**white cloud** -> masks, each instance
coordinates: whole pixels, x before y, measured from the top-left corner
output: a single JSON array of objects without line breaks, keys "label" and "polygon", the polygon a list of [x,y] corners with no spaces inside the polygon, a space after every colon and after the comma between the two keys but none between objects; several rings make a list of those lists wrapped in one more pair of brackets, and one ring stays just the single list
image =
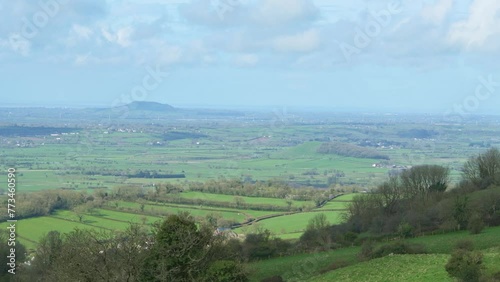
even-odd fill
[{"label": "white cloud", "polygon": [[[20,33],[23,17],[31,18],[38,6],[28,5],[28,0],[4,2],[4,11],[10,11],[4,24],[0,25],[0,48],[7,52],[30,57],[60,56],[60,62],[78,65],[84,64],[127,63],[137,65],[160,61],[165,64],[200,66],[208,64],[224,64],[248,67],[270,65],[286,68],[292,66],[308,68],[326,65],[325,61],[346,63],[338,47],[341,41],[353,45],[358,29],[365,30],[376,14],[383,15],[393,1],[377,0],[226,0],[147,0],[132,0],[121,6],[116,1],[76,0],[65,6],[35,38],[28,40],[19,37],[9,40],[9,34]],[[495,49],[500,50],[500,20],[497,16],[500,10],[500,0],[467,0],[463,2],[450,0],[402,0],[402,12],[391,15],[389,24],[362,49],[358,60],[352,63],[405,64],[409,59],[421,62],[443,62],[435,59],[457,56],[458,46],[465,46],[477,51]],[[237,3],[220,18],[216,11],[217,3]],[[113,56],[118,56],[112,62],[106,59]],[[86,56],[88,51],[92,51],[92,56]],[[468,1],[475,3],[467,6]]]},{"label": "white cloud", "polygon": [[253,15],[253,20],[258,23],[266,25],[279,25],[312,18],[317,15],[318,11],[315,5],[309,0],[261,0],[255,7]]},{"label": "white cloud", "polygon": [[131,27],[123,27],[125,28],[121,28],[115,33],[113,33],[107,30],[106,28],[102,28],[101,31],[102,34],[109,42],[118,44],[122,47],[127,47],[131,45],[131,41],[130,41],[132,34],[133,36],[134,29]]},{"label": "white cloud", "polygon": [[133,28],[129,27],[125,27],[118,30],[117,35],[117,39],[116,41],[120,46],[125,47],[129,46],[131,44],[130,39],[131,36],[133,32]]},{"label": "white cloud", "polygon": [[453,6],[453,0],[438,0],[438,2],[433,5],[425,5],[422,10],[422,17],[427,21],[436,24],[441,24],[448,14]]},{"label": "white cloud", "polygon": [[234,63],[238,66],[244,67],[255,66],[259,61],[259,56],[255,54],[238,54],[240,55],[236,55],[234,59]]},{"label": "white cloud", "polygon": [[31,41],[27,40],[22,36],[19,34],[11,34],[8,40],[11,50],[23,56],[29,56],[31,52],[31,45],[32,47]]},{"label": "white cloud", "polygon": [[75,24],[74,26],[73,24],[72,30],[77,37],[81,39],[88,40],[93,35],[93,31],[89,28],[81,25]]},{"label": "white cloud", "polygon": [[175,64],[176,63],[180,62],[183,56],[183,52],[181,48],[177,46],[169,46],[165,44],[162,44],[159,49],[158,53],[157,58],[158,63],[165,65]]},{"label": "white cloud", "polygon": [[86,64],[90,61],[89,60],[91,54],[89,51],[89,53],[82,55],[78,55],[76,56],[74,64],[78,66],[81,66]]},{"label": "white cloud", "polygon": [[320,41],[320,36],[319,32],[315,29],[309,29],[309,30],[292,35],[280,36],[273,40],[272,44],[275,50],[282,52],[309,52],[314,50],[319,47]]},{"label": "white cloud", "polygon": [[95,33],[89,28],[81,25],[75,24],[74,24],[69,32],[69,36],[68,37],[65,41],[68,46],[73,46],[77,45],[80,41],[87,41],[91,39],[91,36]]},{"label": "white cloud", "polygon": [[500,34],[500,20],[499,16],[500,10],[500,1],[496,0],[476,0],[470,5],[469,17],[465,20],[457,22],[452,25],[448,34],[448,39],[451,44],[456,44],[466,48],[468,50],[494,50],[500,47],[498,37]]}]

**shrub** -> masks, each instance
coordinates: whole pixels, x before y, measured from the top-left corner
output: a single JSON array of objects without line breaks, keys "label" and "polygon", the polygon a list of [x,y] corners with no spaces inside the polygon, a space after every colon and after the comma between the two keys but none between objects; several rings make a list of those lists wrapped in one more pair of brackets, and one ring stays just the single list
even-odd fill
[{"label": "shrub", "polygon": [[480,252],[470,251],[465,250],[461,249],[456,249],[453,253],[451,257],[445,267],[446,270],[450,276],[458,279],[461,281],[465,281],[472,282],[479,281],[481,277],[481,272],[483,268],[482,263],[483,256]]},{"label": "shrub", "polygon": [[345,233],[343,237],[344,241],[348,242],[349,243],[354,243],[358,237],[358,234],[350,231],[346,233]]},{"label": "shrub", "polygon": [[413,236],[413,228],[409,223],[403,222],[398,226],[398,235],[403,238],[408,238],[412,236]]},{"label": "shrub", "polygon": [[377,258],[386,256],[390,254],[419,254],[426,253],[425,248],[423,245],[417,244],[413,244],[401,241],[400,241],[393,243],[384,245],[379,248],[375,251],[374,252],[373,251],[372,258]]},{"label": "shrub", "polygon": [[337,260],[328,266],[324,268],[323,268],[318,272],[321,274],[323,274],[337,269],[345,267],[350,265],[347,261],[341,260]]},{"label": "shrub", "polygon": [[269,277],[261,280],[261,282],[284,282],[283,278],[280,276],[271,276],[273,277]]},{"label": "shrub", "polygon": [[237,262],[225,260],[220,260],[215,262],[211,265],[207,271],[206,281],[229,282],[244,282],[248,281],[247,276],[243,268]]},{"label": "shrub", "polygon": [[460,240],[455,243],[455,250],[459,250],[472,251],[474,250],[474,245],[472,241],[467,239],[463,239],[465,240]]},{"label": "shrub", "polygon": [[368,260],[372,258],[373,257],[374,249],[374,244],[372,241],[368,240],[363,243],[361,249],[361,253],[357,256],[362,260]]},{"label": "shrub", "polygon": [[479,234],[484,228],[484,223],[480,215],[479,214],[475,214],[469,219],[467,227],[468,231],[469,229],[470,234]]}]

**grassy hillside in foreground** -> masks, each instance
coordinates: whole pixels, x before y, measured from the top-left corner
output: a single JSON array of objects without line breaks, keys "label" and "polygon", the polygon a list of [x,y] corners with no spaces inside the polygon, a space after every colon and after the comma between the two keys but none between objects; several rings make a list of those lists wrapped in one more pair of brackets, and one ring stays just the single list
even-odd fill
[{"label": "grassy hillside in foreground", "polygon": [[[361,248],[357,246],[355,247],[344,248],[326,252],[311,254],[301,254],[292,256],[261,261],[251,264],[253,271],[250,281],[259,281],[262,279],[276,275],[280,275],[286,280],[294,278],[301,278],[295,281],[308,281],[313,277],[319,275],[321,270],[326,268],[336,261],[342,260],[349,263],[356,263],[358,254]],[[470,235],[468,231],[464,231],[433,235],[409,239],[407,242],[423,244],[429,254],[442,255],[448,257],[457,241],[467,239],[471,240],[478,250],[488,250],[489,254],[485,258],[485,264],[491,268],[487,271],[500,271],[500,253],[500,227],[485,228],[482,233],[475,235]],[[322,280],[325,281],[344,281],[342,280]],[[388,243],[381,241],[380,245]],[[499,263],[495,264],[498,259]]]},{"label": "grassy hillside in foreground", "polygon": [[[437,281],[455,281],[449,277],[445,269],[445,266],[450,256],[445,254],[419,254],[417,255],[396,255],[380,258],[339,269],[311,279],[310,281],[316,282],[337,281],[353,282],[358,281],[386,282],[393,281],[412,281],[416,282]],[[483,264],[485,267],[485,273],[491,275],[500,270],[500,249],[495,248],[483,251]]]},{"label": "grassy hillside in foreground", "polygon": [[448,259],[449,255],[441,254],[423,254],[421,255],[394,255],[368,261],[332,271],[319,277],[311,279],[310,281],[319,282],[341,281],[350,282],[364,281],[377,282],[387,282],[392,281],[396,282],[405,281],[423,282],[432,281],[453,281],[453,279],[449,278],[444,267]]}]

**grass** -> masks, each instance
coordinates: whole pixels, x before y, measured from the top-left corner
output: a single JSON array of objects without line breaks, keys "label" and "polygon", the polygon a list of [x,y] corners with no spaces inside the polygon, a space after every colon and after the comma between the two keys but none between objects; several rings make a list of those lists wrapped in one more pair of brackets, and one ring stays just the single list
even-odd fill
[{"label": "grass", "polygon": [[426,236],[409,239],[410,242],[415,243],[424,244],[426,247],[428,252],[433,253],[450,253],[453,249],[456,242],[466,239],[471,240],[474,244],[475,248],[480,250],[489,248],[497,246],[500,246],[500,227],[485,228],[480,234],[472,235],[467,231],[452,232],[444,234],[440,234],[431,236]]},{"label": "grass", "polygon": [[485,249],[483,253],[484,255],[483,260],[483,264],[485,267],[485,273],[488,275],[492,275],[498,272],[500,272],[500,247],[495,247],[486,250]]},{"label": "grass", "polygon": [[356,261],[356,256],[360,249],[359,247],[350,247],[328,252],[317,253],[313,254],[302,254],[267,260],[253,263],[250,265],[252,272],[251,277],[251,281],[259,281],[265,278],[277,275],[282,276],[287,281],[292,278],[304,281],[308,278],[318,273],[322,269],[328,266],[332,262],[338,260],[344,260],[353,263]]},{"label": "grass", "polygon": [[[149,145],[153,142],[161,140],[157,130],[144,130],[143,126],[130,125],[124,126],[137,132],[110,132],[106,135],[101,128],[83,128],[78,135],[61,136],[59,141],[50,135],[33,138],[34,148],[11,147],[19,138],[6,138],[0,145],[0,154],[3,161],[17,168],[25,175],[20,177],[20,191],[31,191],[61,187],[81,189],[86,189],[90,186],[112,186],[127,183],[141,184],[151,182],[165,182],[202,181],[219,177],[240,178],[250,177],[255,180],[278,178],[306,185],[326,185],[332,169],[343,171],[346,175],[339,180],[343,183],[353,183],[367,188],[374,187],[386,178],[387,168],[371,168],[377,160],[353,158],[319,154],[316,150],[323,143],[311,140],[329,139],[333,133],[340,142],[355,142],[359,140],[378,141],[382,139],[406,144],[404,148],[380,149],[391,156],[391,164],[402,165],[412,165],[424,163],[450,165],[453,178],[458,177],[458,170],[467,156],[477,154],[481,149],[468,146],[471,141],[489,140],[498,136],[498,130],[484,125],[466,125],[458,131],[452,130],[445,125],[434,125],[442,135],[437,140],[417,140],[401,137],[396,133],[419,126],[406,120],[388,126],[386,116],[370,121],[374,124],[357,124],[346,119],[339,123],[328,122],[322,125],[289,123],[284,126],[270,128],[267,122],[260,123],[228,122],[221,126],[205,123],[200,124],[199,131],[209,137],[200,139],[200,145],[196,145],[189,139],[172,141],[163,147]],[[80,174],[82,169],[103,170],[111,167],[118,170],[126,170],[130,168],[168,171],[174,173],[186,172],[186,179],[164,180],[129,179],[95,176],[96,180],[90,180]],[[192,131],[191,123],[178,120],[175,125],[178,131]],[[263,136],[273,135],[264,142],[250,141]],[[315,169],[319,174],[312,176],[303,173]],[[54,174],[62,170],[64,174]]]},{"label": "grass", "polygon": [[[360,263],[333,271],[326,274],[315,277],[310,280],[314,282],[333,281],[371,281],[375,282],[396,281],[413,281],[417,282],[422,281],[455,281],[449,277],[444,267],[451,255],[446,254],[418,254],[416,255],[400,255],[388,256],[366,262]],[[485,268],[484,273],[487,275],[492,275],[500,270],[500,249],[497,247],[483,250],[483,264]]]},{"label": "grass", "polygon": [[[367,262],[357,264],[357,255],[360,251],[360,247],[355,246],[320,253],[295,255],[281,258],[275,258],[250,264],[254,270],[251,277],[251,281],[259,281],[264,278],[276,275],[281,275],[288,282],[291,278],[297,281],[307,281],[316,275],[313,281],[451,281],[449,280],[430,279],[426,280],[392,280],[390,270],[385,270],[383,267],[390,268],[386,262],[393,262],[388,258],[389,261],[384,261],[387,257]],[[424,255],[412,262],[412,256],[400,259],[409,261],[401,266],[407,266],[401,272],[410,271],[408,264],[425,272],[428,266],[428,271],[433,271],[432,260],[434,264],[438,265],[437,259],[439,258],[439,265],[443,270],[447,260],[457,241],[465,239],[469,239],[474,242],[476,249],[480,250],[485,253],[484,263],[487,268],[487,273],[492,274],[500,271],[500,239],[500,227],[485,228],[482,233],[475,235],[471,235],[465,231],[455,232],[444,234],[432,235],[409,239],[408,242],[423,244],[429,254]],[[320,270],[325,268],[337,260],[341,260],[354,264],[344,269],[340,269],[327,273],[323,276],[317,276]],[[362,268],[370,268],[373,275],[377,272],[384,271],[388,271],[386,280],[375,277],[376,280],[369,280],[358,279],[358,275],[365,275]],[[353,280],[342,280],[349,278],[333,276],[340,271],[345,271],[347,276],[350,271]],[[379,245],[385,244],[388,242],[380,242]],[[393,256],[392,258],[399,258],[402,256]],[[351,273],[359,273],[354,275]]]},{"label": "grass", "polygon": [[[218,215],[224,219],[229,220],[236,222],[243,222],[248,218],[246,211],[240,210],[223,209],[213,208],[200,208],[200,206],[178,205],[166,205],[144,204],[144,213],[152,215],[159,215],[176,214],[180,212],[188,212],[192,215],[196,217],[204,217],[210,214],[214,214]],[[124,211],[128,211],[141,212],[141,204],[133,202],[118,201],[118,205],[119,205],[118,209],[124,209]],[[261,214],[270,214],[268,212]]]},{"label": "grass", "polygon": [[[321,282],[339,281],[352,282],[362,281],[381,282],[386,282],[395,281],[393,282],[408,281],[421,282],[428,281],[454,281],[447,274],[444,267],[450,255],[438,254],[423,254],[421,255],[394,255],[368,261],[332,271],[324,275],[311,279],[308,281]],[[298,280],[287,280],[290,281],[300,281]]]},{"label": "grass", "polygon": [[[295,214],[276,217],[260,221],[256,223],[250,228],[243,228],[237,229],[234,231],[243,233],[250,232],[257,227],[270,230],[271,232],[279,237],[286,235],[284,238],[298,238],[306,228],[310,220],[315,216],[321,212],[308,212],[302,213]],[[327,211],[322,213],[326,215],[328,221],[332,224],[337,224],[341,222],[341,214],[338,212]]]},{"label": "grass", "polygon": [[[186,192],[177,194],[175,194],[183,198],[192,199],[197,199],[210,201],[219,202],[235,203],[235,197],[238,197],[243,200],[244,203],[254,205],[266,205],[284,207],[288,207],[287,203],[285,199],[270,198],[260,197],[253,197],[237,196],[218,194],[214,194],[199,192]],[[292,207],[312,206],[315,204],[311,201],[292,201]]]},{"label": "grass", "polygon": [[[96,209],[93,215],[86,214],[83,218],[83,223],[100,227],[107,228],[118,229],[122,229],[123,225],[127,225],[123,229],[127,228],[129,223],[135,223],[142,224],[142,216],[146,219],[145,224],[151,224],[163,218],[157,217],[141,215],[130,213],[113,211],[102,209]],[[79,221],[79,219],[75,213],[71,211],[62,211],[58,211],[51,216],[68,220],[75,221]],[[115,224],[119,223],[119,225]]]},{"label": "grass", "polygon": [[344,210],[348,208],[349,202],[330,201],[329,201],[322,207],[316,210],[327,209],[331,209]]},{"label": "grass", "polygon": [[[76,228],[93,228],[81,224],[77,222],[72,222],[48,216],[41,217],[19,220],[17,221],[16,226],[16,233],[18,234],[18,238],[21,243],[26,245],[27,248],[32,249],[36,246],[36,244],[39,240],[41,238],[49,232],[53,230],[56,230],[62,233],[66,233],[70,232]],[[4,229],[9,224],[5,223],[0,224],[0,228]]]},{"label": "grass", "polygon": [[[56,211],[53,215],[19,220],[16,225],[16,231],[19,241],[30,249],[34,249],[38,240],[52,230],[56,230],[62,233],[67,233],[72,231],[76,228],[84,229],[86,228],[112,230],[124,230],[128,227],[130,223],[137,223],[142,224],[142,215],[129,213],[112,211],[101,209],[96,209],[95,213],[97,216],[86,214],[83,218],[83,222],[79,222],[79,219],[74,212],[65,210]],[[146,220],[145,224],[150,224],[161,219],[160,217],[144,216]],[[5,222],[0,224],[0,228],[5,229],[9,224]]]},{"label": "grass", "polygon": [[316,210],[328,209],[341,210],[345,210],[349,207],[348,206],[352,200],[356,195],[361,195],[356,193],[355,193],[352,193],[343,195],[337,197],[332,200],[327,202],[324,206]]},{"label": "grass", "polygon": [[362,194],[356,193],[348,193],[350,194],[345,194],[335,198],[330,202],[345,201],[352,201],[354,197]]}]

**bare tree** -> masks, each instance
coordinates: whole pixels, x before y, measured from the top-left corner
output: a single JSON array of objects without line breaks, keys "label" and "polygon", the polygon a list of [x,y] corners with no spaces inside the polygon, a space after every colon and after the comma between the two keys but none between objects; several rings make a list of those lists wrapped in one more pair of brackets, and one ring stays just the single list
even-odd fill
[{"label": "bare tree", "polygon": [[380,198],[385,214],[389,215],[393,214],[397,212],[397,207],[400,200],[403,199],[404,191],[400,183],[399,177],[395,176],[390,176],[388,181],[384,182],[383,184],[379,185],[376,191],[379,196],[380,194]]},{"label": "bare tree", "polygon": [[500,184],[500,151],[496,148],[492,148],[476,157],[471,157],[465,164],[462,171],[463,173],[463,178],[471,182],[481,189],[484,189],[488,187],[493,184]]},{"label": "bare tree", "polygon": [[402,172],[399,177],[400,177],[401,184],[405,191],[405,198],[413,198],[417,196],[428,196],[432,192],[444,192],[448,186],[449,178],[449,169],[445,167],[437,165],[422,165],[413,167],[410,169]]}]

